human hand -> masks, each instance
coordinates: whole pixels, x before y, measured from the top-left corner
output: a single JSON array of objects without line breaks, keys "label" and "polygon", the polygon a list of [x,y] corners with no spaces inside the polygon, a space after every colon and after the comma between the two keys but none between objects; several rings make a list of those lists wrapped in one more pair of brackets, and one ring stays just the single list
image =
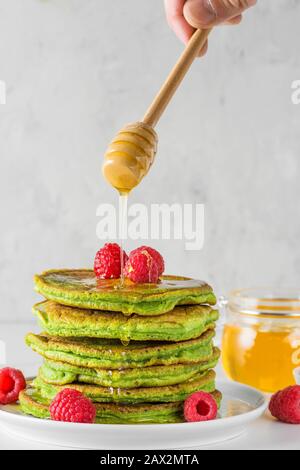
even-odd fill
[{"label": "human hand", "polygon": [[[203,29],[212,27],[221,24],[230,24],[234,25],[240,23],[242,19],[242,13],[247,9],[255,5],[258,0],[164,0],[168,23],[178,37],[186,44],[196,29],[202,28]],[[205,54],[207,49],[207,43],[201,52],[201,55]]]}]

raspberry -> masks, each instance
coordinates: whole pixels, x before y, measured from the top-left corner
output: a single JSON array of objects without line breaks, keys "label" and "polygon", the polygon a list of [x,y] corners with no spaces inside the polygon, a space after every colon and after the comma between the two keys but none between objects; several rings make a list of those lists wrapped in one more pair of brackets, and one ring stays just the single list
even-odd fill
[{"label": "raspberry", "polygon": [[22,372],[16,369],[10,368],[4,368],[0,370],[0,404],[5,405],[11,403],[13,403],[17,401],[19,397],[19,393],[26,388],[26,381]]},{"label": "raspberry", "polygon": [[195,422],[208,421],[216,419],[218,411],[217,403],[214,398],[210,394],[203,392],[196,392],[187,399],[184,404],[184,415],[187,422]]},{"label": "raspberry", "polygon": [[292,386],[285,389],[276,393],[271,399],[269,407],[272,416],[285,423],[294,424],[300,424],[300,385],[295,385],[297,386]]},{"label": "raspberry", "polygon": [[158,269],[156,262],[152,256],[146,251],[138,251],[130,256],[126,264],[125,269],[125,276],[135,283],[157,283],[159,278]]},{"label": "raspberry", "polygon": [[279,410],[278,406],[279,402],[279,398],[281,391],[278,392],[272,396],[272,397],[269,404],[269,409],[272,415],[272,416],[276,417],[274,416],[278,415]]},{"label": "raspberry", "polygon": [[74,389],[65,388],[61,392],[60,391],[52,402],[50,408],[51,419],[56,421],[60,421],[78,423],[94,423],[96,416],[96,409],[91,400],[85,396],[80,392]]},{"label": "raspberry", "polygon": [[[104,247],[97,252],[94,263],[94,270],[97,277],[101,279],[116,279],[120,278],[121,274],[121,249],[119,245],[115,243],[106,243]],[[124,250],[123,253],[124,267],[127,261],[128,257]]]},{"label": "raspberry", "polygon": [[130,253],[130,256],[133,256],[135,253],[142,252],[146,251],[155,261],[157,265],[158,269],[158,273],[159,277],[162,275],[165,269],[165,265],[164,260],[161,254],[156,250],[150,247],[145,246],[141,246]]}]

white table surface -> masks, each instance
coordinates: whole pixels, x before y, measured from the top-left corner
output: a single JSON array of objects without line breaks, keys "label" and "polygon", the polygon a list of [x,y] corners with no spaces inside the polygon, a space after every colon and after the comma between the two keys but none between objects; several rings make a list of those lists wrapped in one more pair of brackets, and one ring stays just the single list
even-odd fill
[{"label": "white table surface", "polygon": [[[208,449],[215,450],[300,450],[300,427],[296,426],[288,425],[277,422],[270,417],[269,413],[265,413],[267,414],[250,426],[247,432],[239,438],[220,445],[200,448],[202,450]],[[29,324],[10,325],[0,323],[0,367],[5,364],[22,369],[26,375],[34,375],[41,360],[24,345],[24,337],[27,332],[32,331],[39,331],[33,323]],[[0,450],[18,449],[35,450],[45,450],[64,449],[59,447],[49,446],[35,442],[27,441],[8,435],[6,431],[2,430],[0,420]],[[219,376],[224,373],[219,369]]]}]

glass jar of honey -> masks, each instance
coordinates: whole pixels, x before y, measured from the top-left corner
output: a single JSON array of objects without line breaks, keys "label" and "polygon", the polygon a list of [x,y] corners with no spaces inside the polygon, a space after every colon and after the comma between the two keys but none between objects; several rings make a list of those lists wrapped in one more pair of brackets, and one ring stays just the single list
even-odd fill
[{"label": "glass jar of honey", "polygon": [[248,289],[233,291],[226,302],[226,320],[224,328],[222,344],[222,360],[225,371],[229,378],[235,381],[249,385],[268,393],[272,393],[295,383],[294,370],[300,366],[300,292],[295,289],[279,290],[261,289]]}]

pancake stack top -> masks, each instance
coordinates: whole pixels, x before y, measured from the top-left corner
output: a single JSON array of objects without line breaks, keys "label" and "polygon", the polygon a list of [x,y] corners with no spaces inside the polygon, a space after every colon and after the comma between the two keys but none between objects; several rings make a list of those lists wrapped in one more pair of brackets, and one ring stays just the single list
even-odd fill
[{"label": "pancake stack top", "polygon": [[127,280],[122,288],[118,288],[119,280],[98,280],[92,270],[51,270],[35,277],[35,289],[48,300],[35,305],[34,310],[43,331],[40,335],[27,334],[26,343],[45,359],[36,378],[20,396],[20,402],[24,412],[42,418],[48,418],[50,401],[64,388],[74,388],[82,392],[96,404],[98,423],[170,423],[183,421],[183,403],[188,396],[197,391],[212,393],[219,405],[222,396],[215,388],[215,373],[213,369],[217,363],[221,352],[212,345],[218,313],[212,306],[217,302],[211,287],[203,282],[180,277],[163,276],[159,284],[134,284]]}]

